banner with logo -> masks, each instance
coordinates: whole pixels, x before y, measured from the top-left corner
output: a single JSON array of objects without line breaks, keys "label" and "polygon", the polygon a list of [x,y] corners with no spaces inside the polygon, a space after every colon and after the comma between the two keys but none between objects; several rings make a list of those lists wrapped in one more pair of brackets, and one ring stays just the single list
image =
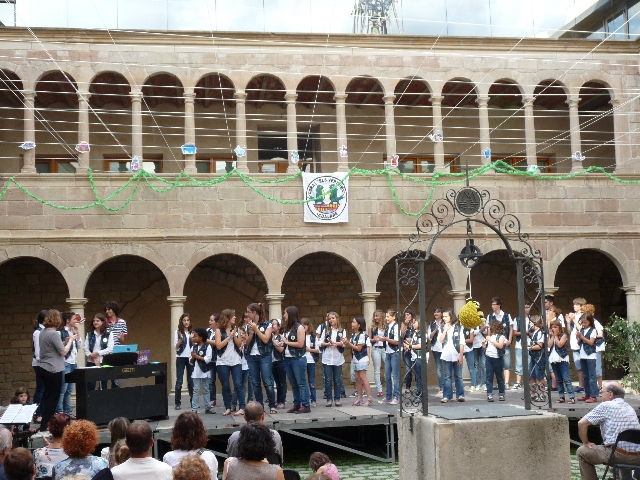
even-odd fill
[{"label": "banner with logo", "polygon": [[317,174],[303,172],[304,200],[304,222],[327,223],[333,223],[348,222],[348,178],[345,173]]}]

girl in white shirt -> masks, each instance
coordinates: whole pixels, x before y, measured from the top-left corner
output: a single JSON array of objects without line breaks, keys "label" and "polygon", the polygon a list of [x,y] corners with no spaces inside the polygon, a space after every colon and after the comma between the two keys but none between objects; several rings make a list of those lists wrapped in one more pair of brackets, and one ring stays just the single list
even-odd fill
[{"label": "girl in white shirt", "polygon": [[300,322],[305,329],[306,337],[305,347],[306,349],[305,357],[307,360],[307,378],[310,394],[311,407],[317,407],[317,394],[315,378],[316,378],[316,363],[319,359],[319,342],[314,333],[313,326],[309,318],[302,318]]},{"label": "girl in white shirt", "polygon": [[582,317],[582,327],[577,333],[580,344],[580,354],[581,368],[583,372],[585,395],[577,400],[588,403],[597,403],[598,389],[596,378],[596,349],[595,345],[597,337],[594,318],[590,314],[586,313]]},{"label": "girl in white shirt", "polygon": [[568,403],[575,404],[574,392],[569,373],[569,348],[568,337],[564,332],[563,324],[558,320],[553,320],[550,325],[548,345],[549,349],[549,362],[554,372],[557,382],[559,398],[555,403],[565,403],[565,387],[569,395],[569,399]]},{"label": "girl in white shirt", "polygon": [[[372,347],[366,332],[366,321],[361,317],[357,317],[352,320],[352,328],[353,332],[351,340],[344,339],[343,342],[346,346],[352,349],[353,354],[352,361],[354,365],[356,380],[355,385],[358,398],[354,404],[356,406],[370,406],[373,402],[369,383],[367,379],[367,371],[369,363],[369,351]],[[366,391],[367,398],[365,401],[362,397],[363,390]]]},{"label": "girl in white shirt", "polygon": [[[108,333],[108,327],[106,318],[103,314],[99,313],[94,316],[93,323],[94,330],[87,333],[84,345],[84,349],[86,357],[86,367],[101,366],[104,356],[112,353],[114,344],[114,340],[112,334]],[[90,391],[95,390],[96,382],[87,382],[87,389]],[[100,381],[102,390],[106,390],[108,381]]]},{"label": "girl in white shirt", "polygon": [[505,401],[505,394],[504,367],[503,357],[506,339],[504,335],[504,327],[503,323],[497,320],[492,320],[489,326],[489,335],[484,342],[486,347],[485,356],[486,378],[487,400],[493,403],[493,380],[494,374],[498,383],[499,397],[499,401]]},{"label": "girl in white shirt", "polygon": [[605,352],[606,346],[604,336],[604,330],[602,325],[595,317],[595,306],[592,304],[586,304],[582,307],[582,311],[591,315],[594,319],[594,324],[597,334],[595,346],[596,346],[596,378],[600,393],[602,390],[602,352]]},{"label": "girl in white shirt", "polygon": [[459,402],[465,402],[464,390],[464,386],[462,378],[462,369],[464,354],[464,349],[465,341],[463,333],[463,328],[458,322],[457,318],[451,308],[443,312],[444,327],[441,331],[438,340],[442,345],[443,350],[441,356],[445,376],[443,397],[440,402],[445,403],[453,400],[453,394],[452,377],[455,376],[456,397]]},{"label": "girl in white shirt", "polygon": [[226,411],[222,414],[226,416],[231,414],[231,395],[230,378],[233,378],[234,387],[238,394],[238,398],[240,406],[240,410],[233,415],[238,416],[244,415],[245,401],[245,395],[244,386],[242,382],[242,356],[241,350],[246,333],[243,329],[239,331],[235,326],[236,318],[234,310],[228,309],[224,309],[221,313],[217,323],[215,338],[217,353],[218,356],[216,365],[217,375],[222,385],[223,400]]},{"label": "girl in white shirt", "polygon": [[372,346],[370,358],[372,359],[374,371],[374,380],[376,387],[378,397],[382,397],[383,394],[380,371],[385,355],[384,343],[379,340],[379,336],[383,336],[385,328],[385,313],[381,310],[376,310],[373,315],[372,323],[369,332],[369,337],[372,343]]},{"label": "girl in white shirt", "polygon": [[187,375],[187,382],[189,397],[191,402],[193,395],[193,382],[192,377],[193,367],[190,362],[191,354],[191,339],[192,327],[189,314],[184,312],[180,318],[178,324],[178,328],[174,333],[174,347],[176,351],[176,372],[175,395],[175,409],[178,410],[181,408],[181,391],[183,383],[183,379],[185,370]]},{"label": "girl in white shirt", "polygon": [[[345,361],[344,356],[344,346],[343,341],[346,336],[345,330],[340,328],[338,315],[334,310],[328,313],[328,321],[329,325],[325,332],[320,344],[323,349],[322,360],[324,375],[325,379],[324,384],[325,394],[327,398],[327,407],[332,407],[332,400],[336,406],[341,406],[340,399],[341,392],[343,388],[342,367]],[[333,384],[333,396],[331,389]]]}]

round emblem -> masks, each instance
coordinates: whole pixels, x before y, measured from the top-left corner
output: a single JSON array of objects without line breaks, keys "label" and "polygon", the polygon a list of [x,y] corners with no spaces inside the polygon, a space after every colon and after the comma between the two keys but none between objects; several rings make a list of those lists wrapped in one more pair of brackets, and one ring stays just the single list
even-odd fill
[{"label": "round emblem", "polygon": [[342,179],[338,177],[330,175],[326,175],[317,177],[310,181],[306,189],[306,198],[312,198],[315,200],[304,204],[306,208],[309,210],[313,216],[323,221],[332,220],[340,216],[347,206],[347,189],[344,183],[340,183]]},{"label": "round emblem", "polygon": [[470,216],[478,212],[482,206],[482,200],[478,191],[472,188],[467,187],[460,190],[456,196],[455,203],[458,210],[464,215]]}]

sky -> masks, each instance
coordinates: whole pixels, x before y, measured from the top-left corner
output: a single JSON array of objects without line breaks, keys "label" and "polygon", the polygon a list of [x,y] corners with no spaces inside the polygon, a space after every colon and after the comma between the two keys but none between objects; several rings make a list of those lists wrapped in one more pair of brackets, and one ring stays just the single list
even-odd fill
[{"label": "sky", "polygon": [[[110,29],[132,29],[285,32],[320,33],[354,33],[354,5],[365,0],[16,0],[16,25],[34,27],[56,27]],[[391,21],[391,33],[430,35],[493,36],[519,37],[547,37],[597,1],[595,0],[394,0],[397,16]],[[0,20],[6,25],[14,25],[14,6],[5,0],[0,0]]]}]

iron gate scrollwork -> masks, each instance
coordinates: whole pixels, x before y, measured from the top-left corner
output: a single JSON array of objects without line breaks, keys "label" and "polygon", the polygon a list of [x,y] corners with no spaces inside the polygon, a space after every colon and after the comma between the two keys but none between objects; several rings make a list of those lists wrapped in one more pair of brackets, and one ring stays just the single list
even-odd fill
[{"label": "iron gate scrollwork", "polygon": [[[517,321],[517,327],[522,339],[527,338],[521,349],[516,349],[516,354],[522,356],[525,408],[551,406],[549,388],[550,376],[547,348],[542,348],[539,361],[529,361],[528,349],[533,332],[527,320],[537,314],[542,320],[543,345],[547,345],[548,331],[545,317],[543,264],[541,252],[531,245],[528,234],[522,232],[519,218],[507,212],[505,205],[500,199],[492,199],[489,191],[472,188],[468,184],[459,190],[449,189],[444,197],[433,202],[429,211],[422,214],[416,222],[416,232],[410,235],[408,248],[396,256],[396,283],[398,322],[402,322],[407,311],[415,312],[420,316],[419,330],[408,327],[402,341],[401,359],[405,366],[405,375],[401,377],[401,415],[428,412],[427,384],[429,359],[430,329],[426,316],[425,281],[424,263],[429,260],[434,244],[446,230],[457,225],[466,226],[467,238],[459,256],[462,265],[470,269],[482,261],[482,252],[474,243],[472,226],[476,225],[488,228],[502,240],[508,255],[516,264],[519,307]],[[530,377],[535,365],[544,366],[544,375],[547,383],[535,381],[530,384]],[[410,390],[403,388],[408,377],[420,378]],[[531,305],[529,316],[525,317],[525,302]]]}]

